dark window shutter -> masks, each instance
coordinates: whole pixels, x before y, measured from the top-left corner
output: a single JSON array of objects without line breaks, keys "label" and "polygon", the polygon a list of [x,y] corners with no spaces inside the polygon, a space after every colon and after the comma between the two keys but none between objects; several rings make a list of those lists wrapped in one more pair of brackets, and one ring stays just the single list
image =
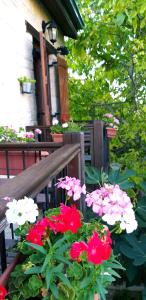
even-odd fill
[{"label": "dark window shutter", "polygon": [[41,121],[42,125],[47,126],[45,125],[50,125],[50,99],[49,86],[48,65],[48,57],[46,47],[46,42],[43,36],[43,33],[41,32],[39,33],[40,41],[40,46],[41,64],[41,96],[42,94],[41,101],[41,114],[42,112]]},{"label": "dark window shutter", "polygon": [[59,86],[60,104],[60,114],[61,114],[60,118],[62,122],[65,122],[69,120],[69,108],[68,91],[68,79],[67,64],[64,58],[59,56],[58,55],[57,61],[58,59],[58,68]]}]

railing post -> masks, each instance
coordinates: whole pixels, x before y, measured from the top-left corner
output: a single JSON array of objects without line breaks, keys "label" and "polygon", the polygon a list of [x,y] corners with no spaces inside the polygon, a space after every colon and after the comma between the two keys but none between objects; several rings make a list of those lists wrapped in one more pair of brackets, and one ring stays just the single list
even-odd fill
[{"label": "railing post", "polygon": [[5,238],[5,234],[4,229],[0,234],[0,250],[1,264],[1,268],[3,273],[4,271],[5,270],[7,266],[6,255],[6,251]]},{"label": "railing post", "polygon": [[[63,143],[66,144],[70,144],[79,143],[80,145],[80,151],[79,155],[70,162],[68,166],[68,170],[67,172],[68,176],[79,178],[81,182],[81,184],[82,186],[85,182],[85,164],[84,145],[84,134],[83,132],[73,133],[75,132],[70,133],[65,133],[64,135],[64,139]],[[82,198],[80,202],[80,208],[84,214],[85,212],[85,205],[84,196],[82,196]]]},{"label": "railing post", "polygon": [[96,120],[94,120],[93,123],[93,150],[92,157],[93,155],[92,163],[93,161],[93,166],[99,169],[103,168],[103,170],[107,170],[109,165],[109,151],[108,140],[105,135],[105,133],[104,122]]}]

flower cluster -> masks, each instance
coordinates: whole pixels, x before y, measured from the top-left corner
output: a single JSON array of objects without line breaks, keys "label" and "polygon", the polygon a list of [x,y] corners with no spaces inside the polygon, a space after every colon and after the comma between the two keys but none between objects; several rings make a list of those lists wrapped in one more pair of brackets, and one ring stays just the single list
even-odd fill
[{"label": "flower cluster", "polygon": [[105,122],[109,127],[114,128],[118,128],[119,124],[120,124],[119,119],[116,118],[112,115],[114,114],[108,113],[107,113],[103,115],[103,121],[105,121]]},{"label": "flower cluster", "polygon": [[15,200],[14,198],[12,202],[8,202],[7,205],[8,208],[6,212],[6,216],[8,223],[12,223],[20,225],[22,225],[26,222],[34,223],[36,220],[37,215],[38,217],[38,208],[33,199],[25,197],[23,198],[25,199]]},{"label": "flower cluster", "polygon": [[[68,205],[61,203],[60,208],[49,209],[42,218],[38,214],[38,210],[37,206],[32,199],[26,198],[16,201],[15,199],[7,204],[8,209],[6,215],[8,222],[21,225],[17,230],[20,236],[18,247],[19,251],[24,254],[26,258],[24,262],[17,266],[12,275],[10,282],[8,294],[8,300],[19,299],[23,300],[31,298],[44,299],[73,299],[94,299],[94,295],[97,294],[105,299],[106,289],[118,275],[114,269],[122,268],[115,258],[112,251],[112,242],[109,229],[99,219],[95,218],[87,223],[82,214],[77,208],[77,202],[80,198],[82,193],[86,195],[86,202],[88,206],[92,208],[94,212],[110,225],[119,224],[121,229],[126,229],[127,232],[132,232],[137,226],[132,205],[130,199],[126,193],[122,191],[118,185],[106,185],[87,195],[85,185],[81,186],[80,180],[66,176],[58,180],[57,188],[61,188],[66,191]],[[74,201],[73,206],[68,202],[70,196]]]},{"label": "flower cluster", "polygon": [[57,182],[57,187],[60,188],[65,189],[67,192],[67,196],[72,197],[74,201],[79,200],[81,196],[81,194],[86,194],[86,189],[85,185],[81,186],[80,180],[73,177],[69,177],[67,176],[64,178],[60,178],[58,184]]},{"label": "flower cluster", "polygon": [[72,259],[74,260],[81,261],[81,256],[83,252],[87,254],[87,258],[88,262],[90,262],[96,265],[97,264],[101,264],[104,260],[108,260],[110,257],[112,249],[111,250],[111,245],[112,241],[110,237],[110,233],[108,229],[105,234],[104,233],[101,239],[96,231],[94,231],[92,236],[91,236],[86,244],[84,241],[78,242],[74,242],[72,245],[72,247],[70,253]]},{"label": "flower cluster", "polygon": [[46,233],[47,229],[52,231],[56,234],[57,233],[64,233],[70,230],[72,233],[76,233],[81,226],[80,214],[78,210],[77,210],[75,206],[71,207],[69,207],[63,204],[61,204],[60,210],[60,214],[51,216],[50,218],[46,217],[39,221],[34,225],[31,227],[27,234],[26,239],[28,241],[35,244],[42,245],[43,245],[43,240],[46,235]]},{"label": "flower cluster", "polygon": [[122,191],[119,186],[120,185],[115,185],[105,184],[104,186],[99,189],[98,189],[87,195],[85,200],[87,204],[88,207],[92,206],[93,212],[102,217],[103,221],[108,222],[106,223],[110,225],[114,225],[118,222],[120,223],[120,227],[123,231],[125,228],[127,233],[131,233],[133,231],[137,228],[137,221],[136,221],[132,203],[126,192]]},{"label": "flower cluster", "polygon": [[39,135],[43,132],[38,128],[36,128],[34,133],[31,131],[25,131],[25,129],[24,128],[20,128],[17,130],[11,127],[5,126],[0,126],[0,142],[31,142],[35,141],[35,134]]},{"label": "flower cluster", "polygon": [[51,133],[57,133],[72,132],[78,132],[82,130],[80,129],[84,126],[78,123],[76,123],[72,121],[60,123],[55,117],[52,121],[52,126],[50,127],[51,131]]}]

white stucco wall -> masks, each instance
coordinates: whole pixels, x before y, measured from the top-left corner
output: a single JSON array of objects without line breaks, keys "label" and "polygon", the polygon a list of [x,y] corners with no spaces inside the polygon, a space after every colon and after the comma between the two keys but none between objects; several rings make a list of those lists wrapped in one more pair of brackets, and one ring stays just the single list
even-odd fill
[{"label": "white stucco wall", "polygon": [[[36,124],[36,105],[35,94],[21,94],[20,90],[20,86],[17,78],[23,76],[34,77],[33,69],[32,44],[32,36],[26,32],[25,20],[29,22],[37,31],[41,31],[42,20],[48,21],[49,17],[47,12],[39,0],[0,0],[0,125],[8,125],[14,127],[30,125]],[[59,42],[54,45],[56,46],[63,43],[63,37],[60,33]]]}]

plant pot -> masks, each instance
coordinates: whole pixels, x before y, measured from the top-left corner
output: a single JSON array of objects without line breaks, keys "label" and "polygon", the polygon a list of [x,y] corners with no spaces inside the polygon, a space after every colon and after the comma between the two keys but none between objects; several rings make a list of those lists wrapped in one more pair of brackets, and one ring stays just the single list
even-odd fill
[{"label": "plant pot", "polygon": [[[0,151],[0,175],[7,175],[7,168],[8,166],[9,173],[9,175],[17,175],[25,169],[31,166],[40,160],[39,153],[39,151],[25,151],[25,155],[22,151],[8,151],[7,158],[5,151]],[[43,157],[47,155],[42,155]],[[8,165],[7,164],[8,161]]]},{"label": "plant pot", "polygon": [[106,134],[109,139],[110,139],[114,138],[117,134],[117,129],[116,128],[106,127]]},{"label": "plant pot", "polygon": [[59,143],[63,142],[63,134],[61,133],[53,133],[51,134],[53,142]]},{"label": "plant pot", "polygon": [[30,82],[23,82],[21,86],[22,90],[22,94],[23,93],[31,94],[32,92],[32,83]]}]

